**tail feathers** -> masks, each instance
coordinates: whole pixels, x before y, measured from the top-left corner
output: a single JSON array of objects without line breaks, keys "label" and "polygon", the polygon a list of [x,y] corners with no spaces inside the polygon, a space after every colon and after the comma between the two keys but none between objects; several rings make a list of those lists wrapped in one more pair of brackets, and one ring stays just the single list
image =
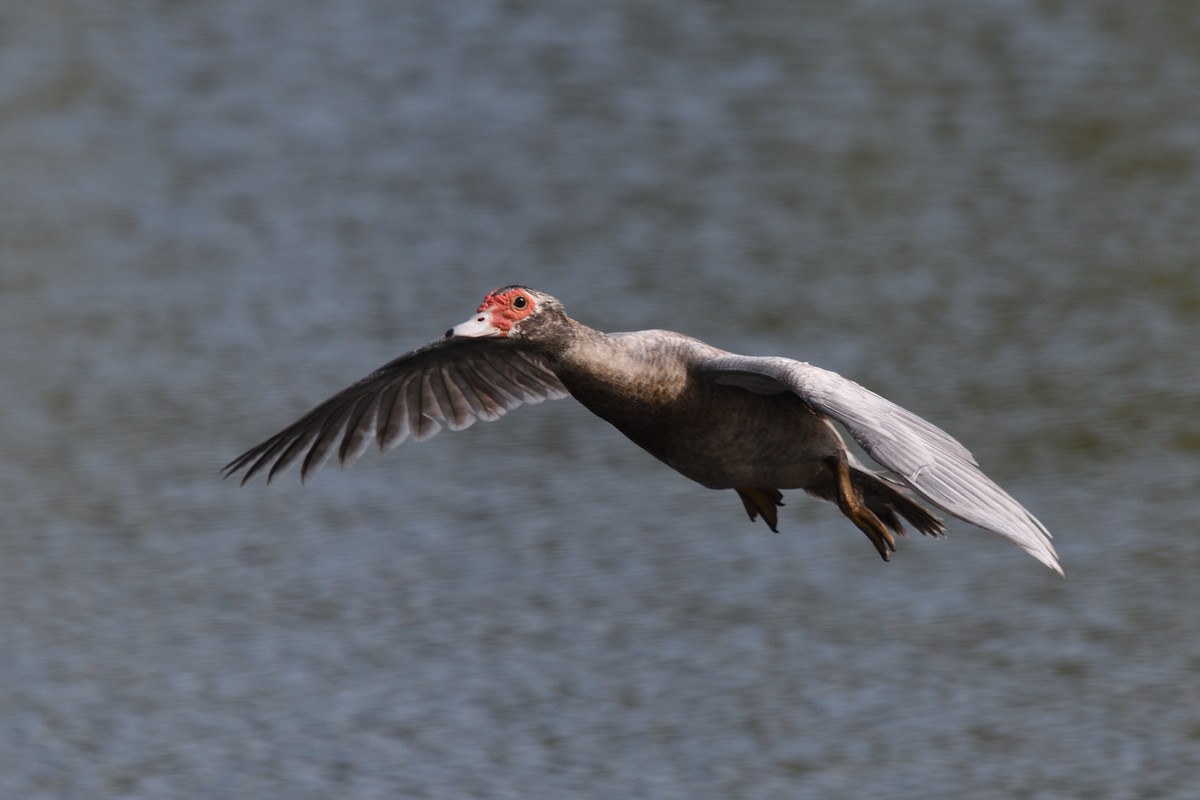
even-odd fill
[{"label": "tail feathers", "polygon": [[[923,534],[934,536],[944,535],[946,528],[942,521],[914,500],[898,489],[896,485],[881,476],[851,467],[850,473],[853,486],[867,507],[883,524],[890,531],[899,536],[907,536],[904,521]],[[827,483],[823,481],[806,489],[813,496],[836,503],[838,494],[831,478]]]},{"label": "tail feathers", "polygon": [[[881,476],[851,467],[850,473],[852,485],[866,506],[891,533],[900,536],[907,536],[904,521],[923,534],[937,536],[943,535],[946,529],[942,522],[917,502],[902,492],[897,485]],[[777,532],[777,507],[783,505],[780,490],[751,487],[740,487],[736,489],[751,520],[761,517],[771,530]],[[837,503],[837,491],[833,479],[829,477],[805,489],[810,495],[832,502]]]},{"label": "tail feathers", "polygon": [[891,530],[900,535],[906,535],[900,519],[902,518],[923,534],[935,536],[943,535],[946,529],[941,520],[936,517],[918,503],[889,484],[868,473],[854,471],[852,475],[852,481],[855,487],[861,494],[867,507]]}]

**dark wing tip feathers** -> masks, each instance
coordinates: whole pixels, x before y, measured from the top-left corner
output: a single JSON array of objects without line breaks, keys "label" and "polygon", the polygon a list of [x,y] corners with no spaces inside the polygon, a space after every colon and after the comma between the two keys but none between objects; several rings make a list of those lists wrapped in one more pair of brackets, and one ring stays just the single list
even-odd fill
[{"label": "dark wing tip feathers", "polygon": [[220,470],[224,480],[242,471],[241,486],[265,469],[268,483],[303,456],[300,472],[302,482],[335,454],[342,467],[351,465],[374,441],[380,450],[391,449],[410,437],[417,442],[433,437],[443,426],[462,431],[479,419],[494,420],[519,405],[564,397],[568,394],[552,371],[538,356],[502,346],[494,340],[440,339],[396,359],[325,401],[283,430],[235,458]]}]

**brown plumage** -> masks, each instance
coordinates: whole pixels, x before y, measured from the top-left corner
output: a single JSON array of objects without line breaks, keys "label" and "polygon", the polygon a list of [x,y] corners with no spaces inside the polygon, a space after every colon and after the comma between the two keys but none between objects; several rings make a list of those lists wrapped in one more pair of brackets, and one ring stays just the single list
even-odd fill
[{"label": "brown plumage", "polygon": [[[372,441],[385,450],[411,437],[419,441],[434,435],[444,425],[458,431],[480,419],[495,419],[518,405],[571,396],[671,468],[710,489],[735,489],[752,521],[759,516],[776,531],[783,489],[800,489],[834,504],[866,534],[885,561],[906,521],[923,534],[942,534],[944,525],[902,490],[907,489],[954,516],[1010,538],[1037,559],[1061,573],[1046,527],[980,471],[966,448],[932,424],[835,373],[788,359],[738,356],[677,333],[659,330],[606,334],[569,319],[557,299],[525,287],[507,286],[488,295],[472,318],[450,330],[442,338],[398,358],[328,400],[285,429],[227,464],[224,475],[243,472],[243,483],[265,469],[269,479],[300,459],[302,479],[316,470],[335,450],[342,465],[351,464]],[[840,423],[871,457],[893,473],[894,477],[867,470],[846,448],[835,423]]]}]

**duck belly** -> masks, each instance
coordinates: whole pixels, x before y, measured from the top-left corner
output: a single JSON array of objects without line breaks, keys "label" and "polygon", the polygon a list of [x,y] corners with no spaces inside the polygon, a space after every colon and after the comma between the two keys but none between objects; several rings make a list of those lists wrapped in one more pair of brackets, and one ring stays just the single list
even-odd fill
[{"label": "duck belly", "polygon": [[827,417],[817,414],[792,394],[760,395],[733,388],[715,386],[701,397],[660,407],[590,409],[619,429],[632,441],[681,474],[711,489],[724,489],[751,486],[785,489],[810,487],[828,473],[828,458],[846,449],[838,431]]},{"label": "duck belly", "polygon": [[759,421],[743,420],[710,423],[701,431],[684,431],[673,448],[663,454],[646,447],[654,455],[685,476],[709,488],[766,487],[777,489],[806,488],[820,481],[829,471],[829,458],[845,448],[836,430],[828,420],[805,410],[803,414]]}]

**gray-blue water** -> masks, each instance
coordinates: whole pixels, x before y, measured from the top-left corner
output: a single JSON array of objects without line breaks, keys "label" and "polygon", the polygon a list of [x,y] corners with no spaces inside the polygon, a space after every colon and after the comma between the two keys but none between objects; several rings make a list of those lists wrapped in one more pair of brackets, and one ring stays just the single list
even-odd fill
[{"label": "gray-blue water", "polygon": [[[1192,798],[1200,795],[1200,94],[1200,13],[1193,2],[560,2],[69,2],[7,3],[0,22],[0,796],[14,798]],[[558,295],[576,318],[606,330],[669,327],[745,353],[793,355],[851,376],[946,427],[1053,530],[1068,576],[1062,580],[1001,539],[957,524],[948,540],[907,539],[888,565],[835,509],[790,492],[777,537],[747,520],[736,497],[687,483],[569,401],[521,409],[502,420],[318,474],[241,488],[217,476],[223,463],[367,371],[468,317],[486,290],[519,281]]]}]

